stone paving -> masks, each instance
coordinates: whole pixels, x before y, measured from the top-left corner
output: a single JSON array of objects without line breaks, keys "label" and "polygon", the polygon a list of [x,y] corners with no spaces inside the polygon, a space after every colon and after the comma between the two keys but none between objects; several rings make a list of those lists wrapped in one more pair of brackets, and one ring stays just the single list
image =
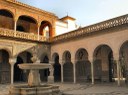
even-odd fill
[{"label": "stone paving", "polygon": [[7,95],[8,94],[9,86],[10,85],[5,84],[7,85],[1,84],[0,85],[0,95]]},{"label": "stone paving", "polygon": [[[64,83],[65,84],[60,83],[56,83],[55,85],[59,85],[60,87],[60,89],[63,94],[64,95],[128,95],[128,86],[121,86],[119,87],[115,84],[97,84],[93,85],[89,84],[78,84]],[[9,85],[0,84],[0,95],[8,95]]]},{"label": "stone paving", "polygon": [[59,86],[61,87],[60,88],[63,93],[65,93],[62,95],[128,95],[128,87],[126,86],[121,86],[119,87],[115,84],[97,84],[93,85],[89,84],[63,84]]}]

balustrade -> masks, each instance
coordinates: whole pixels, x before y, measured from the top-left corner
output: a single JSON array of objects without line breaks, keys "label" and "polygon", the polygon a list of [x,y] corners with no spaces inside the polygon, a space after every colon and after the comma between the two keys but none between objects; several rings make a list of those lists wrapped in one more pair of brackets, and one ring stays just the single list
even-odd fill
[{"label": "balustrade", "polygon": [[14,30],[4,29],[6,28],[0,28],[0,36],[3,36],[16,38],[29,40],[38,41],[45,42],[43,41],[47,42],[49,40],[47,38],[40,35],[39,36],[39,41],[38,39],[38,35],[37,34],[29,33],[22,32],[18,31],[15,32]]}]

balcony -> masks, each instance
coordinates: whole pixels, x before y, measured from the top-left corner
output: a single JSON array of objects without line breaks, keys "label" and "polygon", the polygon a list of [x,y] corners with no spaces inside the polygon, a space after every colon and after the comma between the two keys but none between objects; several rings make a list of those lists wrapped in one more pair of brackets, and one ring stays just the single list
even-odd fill
[{"label": "balcony", "polygon": [[7,37],[9,37],[14,38],[27,40],[32,41],[46,42],[50,41],[49,40],[49,39],[45,37],[44,37],[41,35],[37,36],[39,35],[31,33],[26,33],[18,31],[10,30],[11,29],[0,28],[0,36]]}]

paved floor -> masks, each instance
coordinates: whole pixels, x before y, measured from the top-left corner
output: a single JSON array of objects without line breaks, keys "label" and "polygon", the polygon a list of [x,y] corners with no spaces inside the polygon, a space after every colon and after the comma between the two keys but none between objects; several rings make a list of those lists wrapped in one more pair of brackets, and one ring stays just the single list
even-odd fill
[{"label": "paved floor", "polygon": [[93,85],[89,84],[61,84],[60,87],[61,91],[65,94],[63,95],[128,95],[128,86],[124,85],[126,86],[121,86],[119,87],[115,84],[97,84]]},{"label": "paved floor", "polygon": [[[128,86],[121,86],[119,87],[115,84],[97,84],[93,85],[89,84],[78,84],[64,83],[65,84],[60,83],[56,83],[55,85],[59,85],[60,87],[60,89],[63,94],[64,95],[128,95]],[[9,85],[0,84],[0,95],[8,95]]]}]

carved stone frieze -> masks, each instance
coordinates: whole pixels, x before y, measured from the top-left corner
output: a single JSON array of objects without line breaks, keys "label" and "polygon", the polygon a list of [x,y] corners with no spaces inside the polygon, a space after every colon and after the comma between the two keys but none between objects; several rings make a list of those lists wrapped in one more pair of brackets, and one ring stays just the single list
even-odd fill
[{"label": "carved stone frieze", "polygon": [[38,41],[38,35],[36,34],[29,33],[17,32],[19,31],[16,32],[13,30],[6,29],[2,28],[0,28],[0,36],[13,37],[14,38],[23,39],[35,41],[47,42],[48,39],[44,38],[46,37],[40,36],[39,35],[40,39]]}]

